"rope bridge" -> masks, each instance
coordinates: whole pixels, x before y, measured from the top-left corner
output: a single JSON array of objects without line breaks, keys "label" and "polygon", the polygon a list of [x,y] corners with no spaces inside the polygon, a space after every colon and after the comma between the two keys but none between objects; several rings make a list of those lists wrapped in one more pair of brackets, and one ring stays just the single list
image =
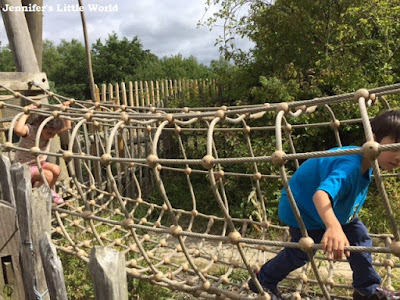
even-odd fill
[{"label": "rope bridge", "polygon": [[[290,175],[306,158],[361,153],[374,161],[381,151],[399,151],[400,143],[381,146],[373,141],[368,113],[391,107],[385,97],[399,92],[400,84],[368,90],[359,90],[355,93],[295,102],[229,107],[192,108],[136,107],[117,105],[111,101],[95,102],[70,99],[43,89],[43,96],[28,97],[2,86],[10,97],[2,97],[0,109],[11,109],[18,112],[7,126],[8,134],[1,148],[12,157],[15,150],[26,151],[35,154],[46,154],[60,163],[65,162],[68,168],[68,177],[58,183],[58,191],[65,203],[53,206],[52,239],[58,250],[74,255],[87,262],[91,248],[97,245],[113,247],[125,254],[127,275],[164,287],[192,294],[196,297],[212,299],[270,299],[267,293],[253,294],[246,283],[264,263],[285,247],[299,248],[308,253],[311,262],[294,272],[280,284],[281,289],[297,300],[305,296],[350,299],[352,292],[350,268],[346,260],[335,262],[329,260],[319,251],[312,257],[312,251],[321,249],[320,244],[314,244],[300,221],[303,237],[299,243],[288,243],[288,228],[274,223],[280,189],[287,187]],[[384,285],[393,290],[394,278],[399,278],[400,235],[398,227],[384,183],[385,178],[398,177],[398,174],[381,173],[376,161],[374,165],[374,178],[392,233],[372,234],[374,246],[370,248],[350,246],[346,250],[372,252],[375,266],[384,276]],[[37,137],[36,146],[30,149],[19,148],[13,141],[13,128],[21,114],[38,114],[48,116],[39,128],[38,137],[46,123],[55,118],[69,118],[73,125],[60,150],[47,153],[40,150]],[[319,136],[342,147],[341,128],[356,130],[361,127],[365,134],[364,142],[359,148],[328,152],[318,143],[302,149],[295,143],[309,130],[320,132]],[[345,107],[360,114],[356,119],[337,119],[334,110]],[[38,107],[34,110],[11,104],[8,100],[19,98]],[[61,107],[56,104],[68,100],[72,103],[71,107]],[[47,97],[53,104],[41,103]],[[296,207],[294,200],[288,193],[290,202]],[[262,293],[261,285],[256,281],[257,286]],[[306,149],[312,147],[313,153]]]}]

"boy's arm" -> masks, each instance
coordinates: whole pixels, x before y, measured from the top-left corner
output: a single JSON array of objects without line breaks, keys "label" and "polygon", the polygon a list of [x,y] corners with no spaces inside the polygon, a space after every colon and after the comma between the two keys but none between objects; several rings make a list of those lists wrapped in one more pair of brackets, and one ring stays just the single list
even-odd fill
[{"label": "boy's arm", "polygon": [[[19,136],[23,137],[27,135],[28,131],[28,126],[27,128],[26,121],[28,120],[29,116],[29,114],[23,114],[18,120],[14,128],[14,132]],[[36,109],[37,107],[34,105],[32,104],[25,107],[32,109]]]},{"label": "boy's arm", "polygon": [[329,196],[325,191],[321,190],[317,190],[313,197],[313,201],[318,212],[320,216],[326,227],[326,230],[323,237],[321,241],[322,247],[323,250],[328,253],[328,258],[331,259],[337,260],[342,258],[344,253],[347,257],[350,255],[349,251],[344,251],[344,247],[350,245],[348,240],[346,236],[343,231],[342,227],[334,213],[331,202]]}]

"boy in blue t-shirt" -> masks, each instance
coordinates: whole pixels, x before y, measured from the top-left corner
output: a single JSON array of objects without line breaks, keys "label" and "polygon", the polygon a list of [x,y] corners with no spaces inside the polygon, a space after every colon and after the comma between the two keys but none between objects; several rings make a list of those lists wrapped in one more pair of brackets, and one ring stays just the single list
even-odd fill
[{"label": "boy in blue t-shirt", "polygon": [[[314,158],[306,160],[290,179],[289,185],[309,235],[316,243],[320,242],[324,251],[328,253],[328,258],[336,260],[340,259],[345,255],[348,259],[353,272],[353,284],[354,290],[353,299],[387,299],[390,292],[379,287],[381,279],[372,266],[371,254],[364,252],[353,252],[343,251],[346,246],[357,246],[372,247],[372,242],[365,225],[356,217],[366,198],[372,172],[371,161],[360,154],[339,156]],[[307,254],[300,249],[292,248],[284,248],[276,257],[264,264],[257,275],[259,281],[265,290],[281,298],[277,285],[282,280],[292,271],[304,265],[308,260]],[[371,122],[372,129],[375,141],[382,145],[400,142],[400,110],[388,110],[375,117]],[[279,205],[279,216],[282,221],[289,226],[292,242],[298,242],[302,236],[300,229],[289,203],[285,190],[283,189]],[[385,170],[391,170],[400,165],[400,151],[384,151],[377,158],[380,167]],[[259,292],[251,279],[248,285],[253,292]],[[391,299],[400,299],[400,293],[392,293]],[[355,148],[350,146],[331,149],[331,150]]]}]

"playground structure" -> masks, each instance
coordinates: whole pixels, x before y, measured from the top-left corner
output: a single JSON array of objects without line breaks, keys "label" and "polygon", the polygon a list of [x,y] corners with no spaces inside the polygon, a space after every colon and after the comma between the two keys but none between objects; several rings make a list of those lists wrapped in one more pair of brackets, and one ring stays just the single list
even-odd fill
[{"label": "playground structure", "polygon": [[[104,86],[98,98],[92,87],[92,101],[67,99],[48,90],[47,82],[40,71],[41,15],[35,13],[25,17],[22,12],[2,13],[18,72],[32,72],[36,75],[16,72],[10,80],[0,82],[1,87],[5,92],[0,101],[0,111],[12,111],[12,117],[0,119],[5,135],[1,142],[2,160],[2,198],[11,204],[0,203],[2,216],[11,215],[2,225],[13,235],[0,238],[2,271],[0,286],[7,286],[10,264],[16,274],[27,265],[18,266],[18,257],[2,254],[11,242],[20,243],[21,257],[37,252],[37,244],[21,231],[21,241],[15,233],[23,227],[12,228],[17,215],[13,206],[18,206],[18,216],[29,213],[29,205],[21,206],[19,183],[25,189],[24,198],[39,194],[37,188],[32,192],[23,167],[21,175],[10,176],[9,171],[20,167],[9,164],[17,147],[12,134],[16,119],[22,114],[40,114],[48,116],[44,123],[54,118],[70,118],[74,129],[47,155],[60,164],[66,163],[68,169],[58,187],[66,203],[52,208],[52,219],[43,222],[52,227],[52,242],[59,250],[89,262],[89,252],[103,253],[99,249],[113,248],[120,253],[119,258],[112,257],[108,269],[119,270],[121,256],[126,275],[174,290],[190,293],[199,298],[220,299],[270,299],[267,293],[253,294],[248,290],[247,282],[261,265],[282,247],[299,247],[309,254],[310,264],[290,276],[280,286],[295,299],[304,297],[349,298],[352,290],[351,279],[346,280],[342,267],[349,269],[347,262],[333,263],[319,253],[313,258],[310,252],[321,247],[310,242],[304,229],[304,238],[300,244],[287,243],[287,228],[272,223],[268,212],[277,205],[276,198],[265,197],[266,190],[273,186],[278,194],[281,188],[286,188],[290,170],[297,169],[300,160],[318,156],[333,155],[315,145],[312,152],[300,149],[296,143],[296,130],[327,128],[338,146],[342,145],[340,132],[343,126],[363,127],[366,141],[356,149],[335,152],[335,156],[361,152],[373,161],[380,151],[400,150],[400,145],[380,146],[373,142],[369,121],[369,111],[379,102],[384,109],[390,108],[385,96],[398,94],[400,86],[395,85],[338,96],[287,103],[234,107],[173,109],[163,105],[168,96],[161,93],[155,102],[126,96],[126,91],[108,88],[108,98]],[[384,285],[391,290],[399,273],[400,240],[399,231],[384,184],[385,177],[397,177],[399,174],[381,174],[375,161],[374,177],[392,232],[372,235],[375,243],[373,248],[347,247],[352,251],[369,251],[374,253],[374,264],[384,275]],[[249,190],[244,192],[258,213],[240,217],[230,204],[237,202],[225,182],[236,182],[235,177]],[[39,285],[31,278],[24,285],[26,294],[46,299],[46,285]],[[337,119],[335,113],[343,103],[348,109],[361,111],[358,119]],[[44,196],[31,202],[35,204],[45,203],[37,209],[47,211],[51,202],[45,189],[40,189]],[[223,149],[242,146],[247,149],[234,157],[226,157]],[[323,122],[307,123],[302,116],[319,113],[326,118]],[[197,181],[208,182],[209,190],[205,200],[203,191],[197,189]],[[48,102],[55,103],[72,100],[73,106],[65,110]],[[176,191],[170,188],[176,180],[186,182],[185,189]],[[34,103],[41,108],[34,111],[27,110],[22,103]],[[1,4],[22,5],[20,0],[0,0]],[[211,213],[204,204],[208,201],[220,209]],[[124,289],[123,274],[112,283]],[[265,136],[265,145],[255,145],[251,142]],[[42,153],[37,147],[25,150],[35,154]],[[174,200],[182,195],[187,195],[185,203]],[[46,275],[49,293],[54,292]],[[42,0],[29,1],[41,5]],[[17,276],[17,287],[22,284]],[[100,300],[101,292],[95,291]],[[37,262],[36,269],[43,267]]]},{"label": "playground structure", "polygon": [[[314,152],[304,152],[296,146],[296,132],[309,128],[327,128],[338,146],[342,145],[340,131],[343,126],[361,126],[365,133],[365,143],[356,149],[337,151],[335,155],[362,153],[374,161],[380,151],[400,150],[399,144],[381,146],[373,142],[368,113],[378,102],[380,109],[390,108],[385,96],[397,93],[399,85],[359,91],[350,94],[296,102],[235,107],[201,108],[133,107],[111,101],[88,102],[68,99],[50,92],[31,81],[32,86],[42,90],[43,96],[56,102],[71,101],[75,104],[67,109],[43,103],[39,109],[30,111],[22,107],[7,103],[7,97],[2,101],[0,107],[19,111],[10,123],[7,141],[2,144],[2,151],[11,154],[18,148],[12,141],[12,130],[18,117],[25,113],[49,115],[45,122],[55,118],[70,118],[73,124],[65,149],[47,154],[68,164],[68,176],[58,188],[66,203],[53,208],[52,235],[57,249],[88,261],[89,251],[96,246],[112,247],[124,254],[127,275],[175,290],[180,290],[200,298],[223,299],[269,299],[269,294],[254,295],[248,289],[247,282],[261,265],[282,247],[299,247],[309,254],[310,264],[292,275],[282,283],[281,288],[296,298],[305,297],[348,298],[352,291],[351,282],[343,273],[350,269],[346,262],[334,263],[318,252],[314,258],[310,251],[321,248],[318,244],[308,243],[306,236],[299,244],[286,242],[287,228],[271,223],[270,208],[277,205],[276,199],[266,199],[264,189],[271,183],[282,182],[277,191],[288,186],[288,170],[298,168],[299,160],[333,154],[317,148]],[[391,288],[399,271],[399,230],[389,202],[383,179],[398,174],[381,174],[375,162],[374,178],[393,233],[374,234],[374,248],[348,247],[350,251],[368,251],[374,253],[374,264],[384,275],[386,287]],[[260,214],[239,218],[230,205],[236,201],[225,184],[234,177],[249,183],[247,194]],[[215,203],[219,210],[211,213],[197,202],[206,203],[199,196],[197,181],[208,182],[210,189],[206,201]],[[360,117],[352,120],[338,120],[334,112],[345,102],[350,110],[360,110]],[[232,140],[248,148],[237,157],[224,157],[224,151]],[[252,140],[263,137],[275,140],[272,148],[263,147],[255,152]],[[39,105],[40,97],[31,98],[9,89],[9,100],[20,98]],[[302,123],[302,116],[320,114],[328,118],[318,123]],[[184,189],[175,191],[168,186],[180,181],[187,182]],[[176,193],[187,195],[185,203],[175,201]],[[42,153],[35,147],[26,151]]]}]

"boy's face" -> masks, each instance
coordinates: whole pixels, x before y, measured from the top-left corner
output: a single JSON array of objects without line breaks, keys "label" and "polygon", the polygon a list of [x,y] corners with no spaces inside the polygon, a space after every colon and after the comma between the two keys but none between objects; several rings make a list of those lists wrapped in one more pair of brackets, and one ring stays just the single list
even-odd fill
[{"label": "boy's face", "polygon": [[[400,150],[396,151],[382,151],[378,158],[377,158],[379,165],[382,169],[391,171],[392,170],[400,165]],[[391,144],[397,143],[396,142],[393,137],[387,136],[380,141],[380,145]]]},{"label": "boy's face", "polygon": [[43,139],[48,140],[52,138],[57,134],[57,130],[48,129],[44,128],[42,131],[41,136]]}]

